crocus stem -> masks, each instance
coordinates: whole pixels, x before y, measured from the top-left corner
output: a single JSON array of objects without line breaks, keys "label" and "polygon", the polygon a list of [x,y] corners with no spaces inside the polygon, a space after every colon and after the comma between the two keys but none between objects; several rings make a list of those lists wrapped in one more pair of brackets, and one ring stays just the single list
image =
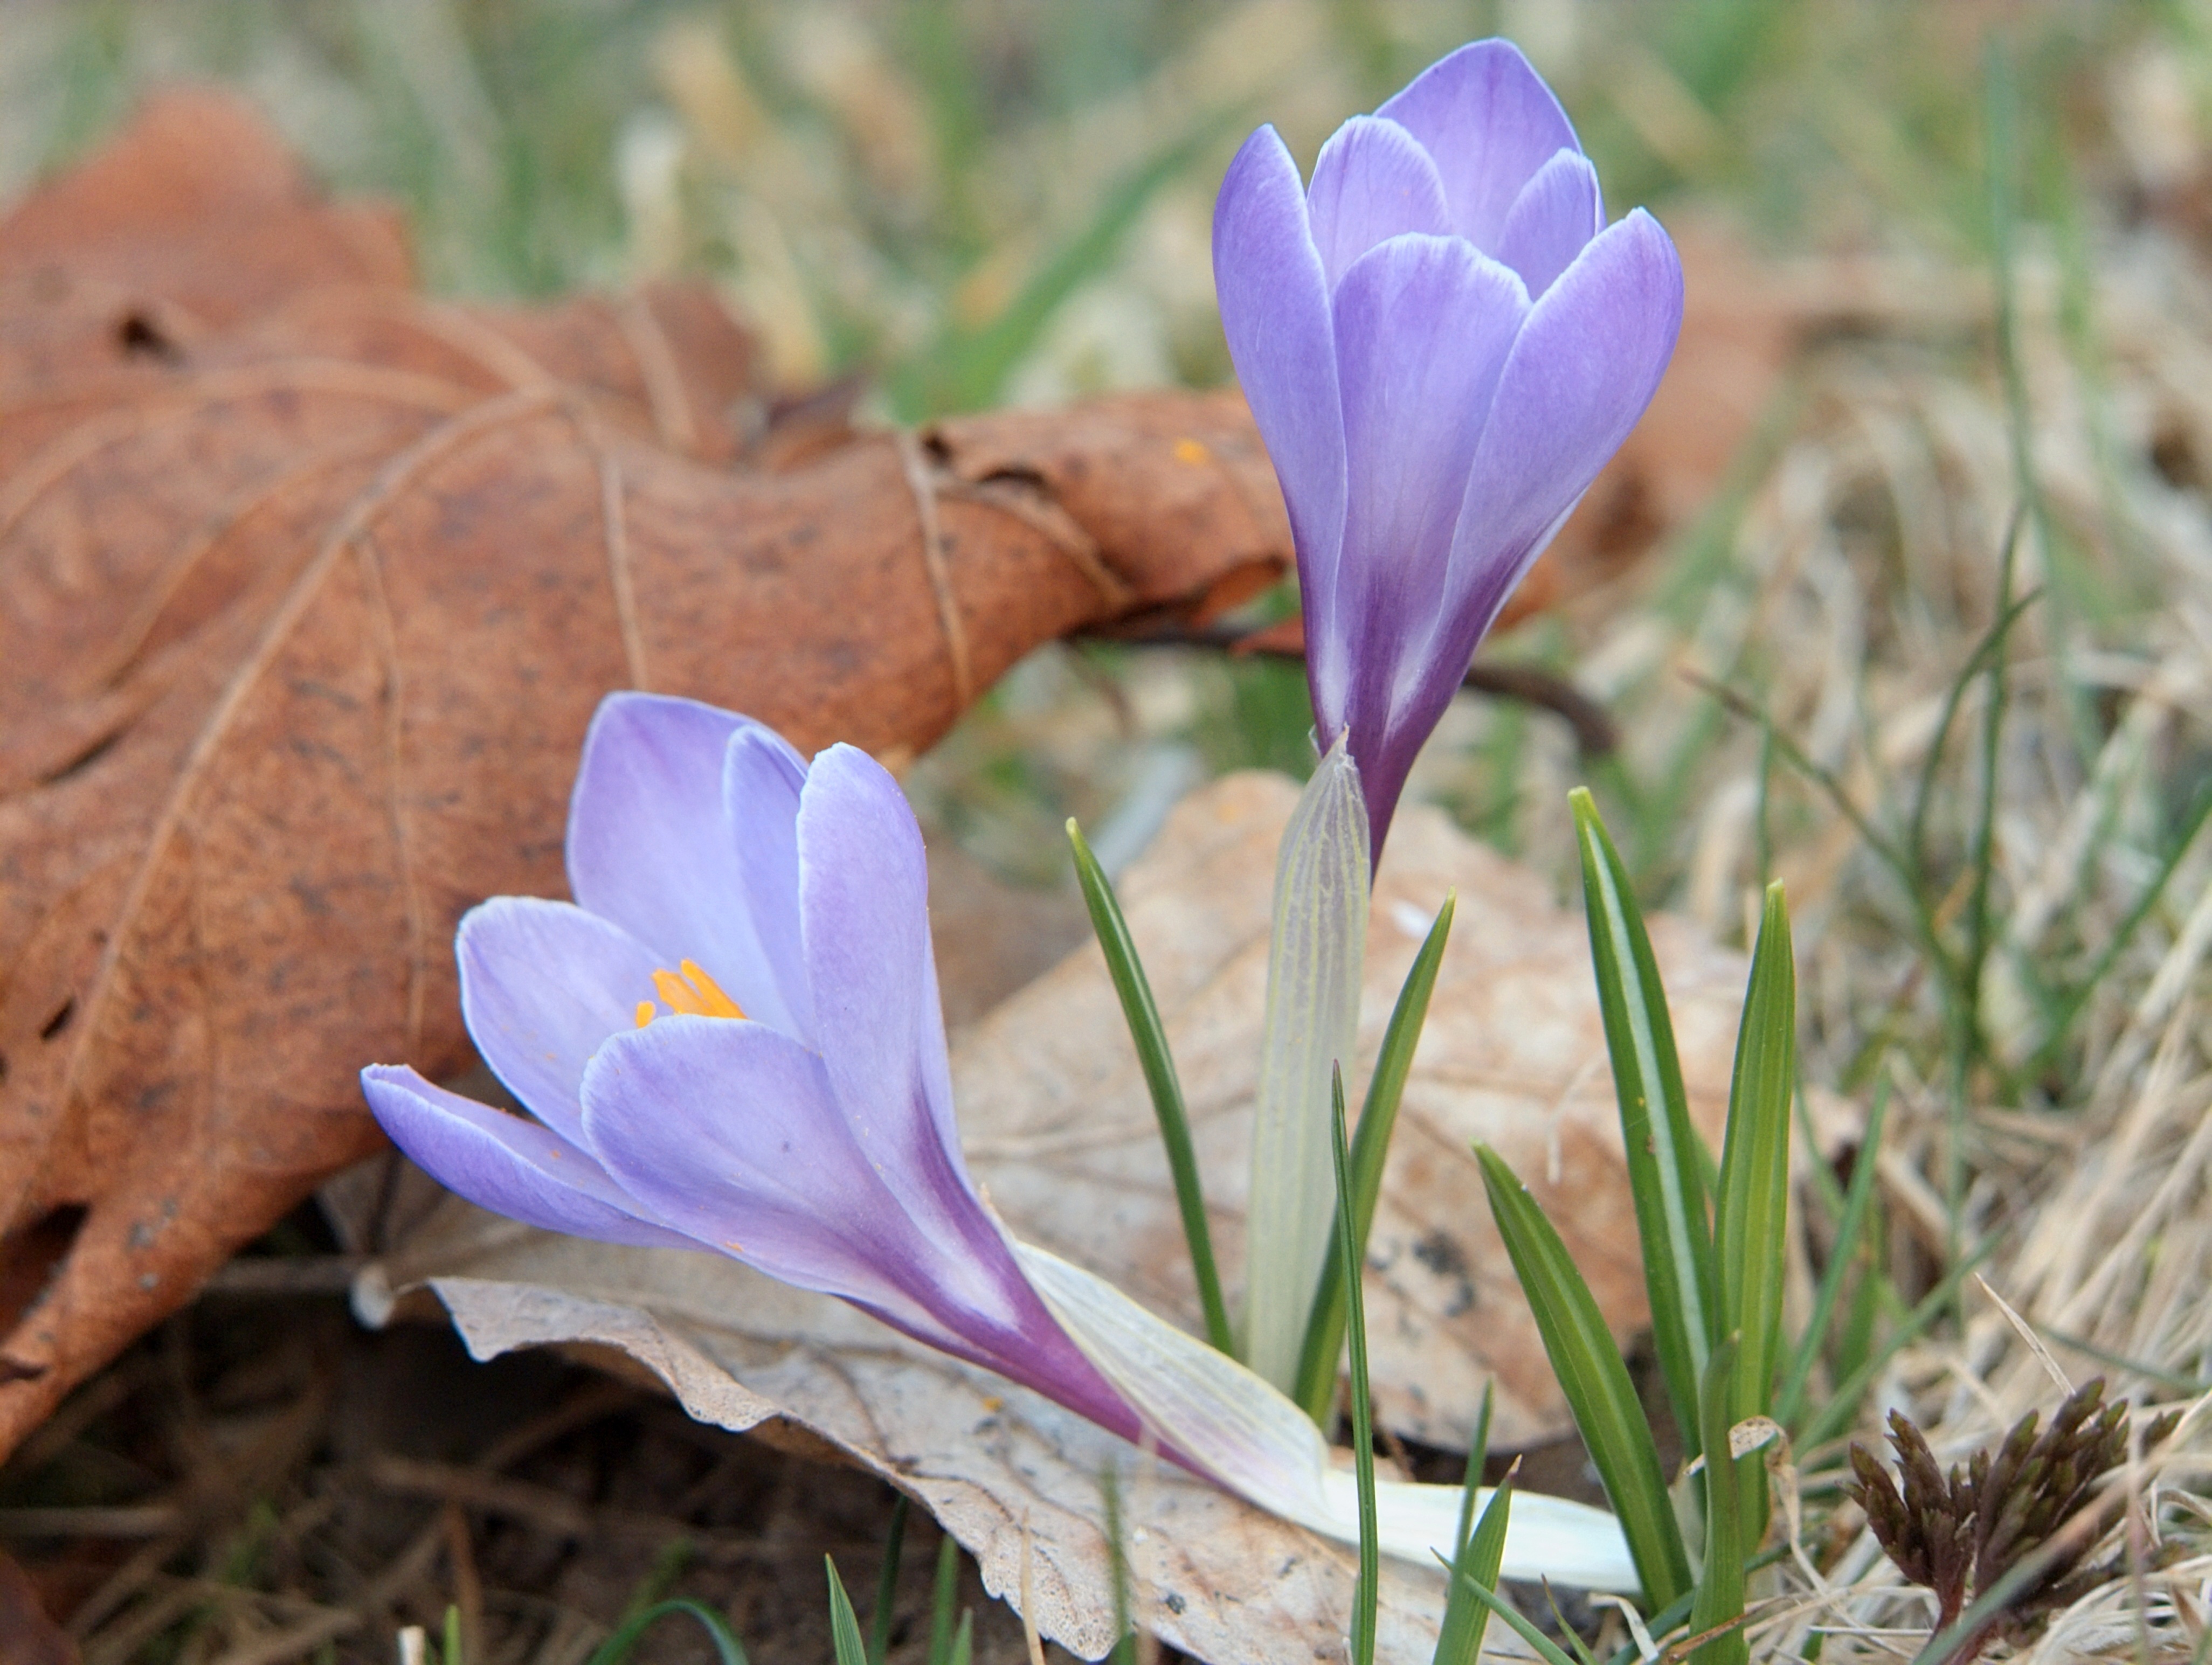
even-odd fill
[{"label": "crocus stem", "polygon": [[1357,768],[1341,737],[1319,765],[1285,829],[1279,853],[1247,1223],[1243,1355],[1254,1371],[1286,1392],[1294,1387],[1302,1345],[1334,1215],[1329,1139],[1331,1080],[1337,1060],[1353,1056],[1368,908],[1368,822]]}]

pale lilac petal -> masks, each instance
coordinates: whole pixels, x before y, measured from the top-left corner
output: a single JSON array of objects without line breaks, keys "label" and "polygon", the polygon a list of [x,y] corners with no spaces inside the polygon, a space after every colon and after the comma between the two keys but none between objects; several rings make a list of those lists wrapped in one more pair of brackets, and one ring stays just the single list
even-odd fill
[{"label": "pale lilac petal", "polygon": [[[1216,204],[1212,242],[1215,281],[1222,322],[1232,362],[1281,484],[1289,513],[1302,585],[1313,589],[1332,584],[1340,550],[1346,494],[1345,452],[1328,284],[1309,227],[1305,193],[1294,162],[1273,128],[1264,126],[1249,138],[1230,166]],[[1342,683],[1341,656],[1332,664],[1325,657],[1310,659],[1310,675]]]},{"label": "pale lilac petal", "polygon": [[1435,162],[1413,136],[1393,122],[1357,116],[1343,124],[1322,148],[1307,195],[1312,239],[1320,254],[1328,286],[1334,292],[1353,262],[1386,239],[1405,233],[1448,234],[1451,228],[1443,185]]},{"label": "pale lilac petal", "polygon": [[797,816],[807,771],[804,760],[778,735],[761,725],[749,724],[731,737],[723,762],[722,790],[736,881],[741,886],[753,927],[781,998],[785,1021],[770,1008],[751,1014],[804,1041],[811,1041],[814,1018],[799,924]]},{"label": "pale lilac petal", "polygon": [[[1441,602],[1468,473],[1507,358],[1529,306],[1519,276],[1458,238],[1404,235],[1376,247],[1352,267],[1334,297],[1350,482],[1344,560],[1330,608],[1307,599],[1308,630],[1343,637],[1354,669],[1345,716],[1363,777],[1385,766],[1376,749],[1383,736],[1409,620],[1431,620]],[[1367,790],[1371,838],[1378,850],[1396,791],[1379,799],[1371,783]],[[1326,716],[1319,739],[1325,747],[1336,736]]]},{"label": "pale lilac petal", "polygon": [[1559,149],[1580,149],[1571,125],[1555,96],[1516,46],[1501,39],[1468,44],[1432,65],[1376,112],[1409,130],[1437,161],[1452,213],[1455,231],[1494,254],[1510,207],[1525,185]]},{"label": "pale lilac petal", "polygon": [[495,898],[465,915],[456,941],[465,1021],[481,1056],[517,1099],[568,1141],[581,1146],[580,1088],[586,1064],[609,1035],[634,1026],[636,1004],[653,996],[656,955],[617,925],[569,904],[531,898]]},{"label": "pale lilac petal", "polygon": [[1601,195],[1595,166],[1577,151],[1564,150],[1555,154],[1528,183],[1512,205],[1500,234],[1496,257],[1521,274],[1531,297],[1540,297],[1603,226]]},{"label": "pale lilac petal", "polygon": [[684,957],[696,960],[750,1016],[788,1030],[794,1021],[756,930],[734,869],[739,852],[732,849],[722,790],[724,754],[733,735],[756,726],[747,719],[690,699],[621,693],[604,699],[587,734],[571,807],[567,848],[571,890],[580,905],[623,927],[672,971]]},{"label": "pale lilac petal", "polygon": [[697,1249],[698,1243],[641,1217],[641,1209],[586,1152],[539,1125],[437,1087],[409,1069],[373,1065],[362,1072],[362,1087],[374,1114],[400,1150],[449,1190],[483,1208],[539,1228],[618,1244]]},{"label": "pale lilac petal", "polygon": [[799,905],[818,1043],[834,1093],[861,1148],[924,1218],[945,1223],[949,1241],[973,1210],[972,1190],[962,1162],[942,1041],[927,913],[926,857],[918,826],[896,781],[863,751],[841,744],[822,752],[811,768],[799,815]]},{"label": "pale lilac petal", "polygon": [[762,1025],[705,1018],[669,1018],[610,1042],[586,1073],[584,1118],[592,1148],[612,1176],[658,1219],[785,1282],[851,1299],[931,1344],[975,1356],[975,1337],[1020,1329],[1024,1299],[1009,1252],[994,1235],[975,1254],[949,1251],[915,1223],[900,1193],[902,1176],[880,1172],[854,1139],[819,1057]]},{"label": "pale lilac petal", "polygon": [[1521,574],[1642,415],[1666,370],[1679,331],[1682,304],[1682,269],[1671,242],[1656,221],[1639,209],[1600,234],[1533,306],[1500,377],[1492,418],[1475,451],[1452,559],[1445,608],[1466,627],[1437,645],[1461,669]]}]

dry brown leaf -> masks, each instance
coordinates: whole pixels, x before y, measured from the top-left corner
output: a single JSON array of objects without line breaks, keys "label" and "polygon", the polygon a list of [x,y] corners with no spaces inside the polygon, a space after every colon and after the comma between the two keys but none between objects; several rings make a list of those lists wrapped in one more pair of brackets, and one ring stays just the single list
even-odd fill
[{"label": "dry brown leaf", "polygon": [[[1362,1042],[1369,1054],[1433,908],[1455,886],[1457,921],[1410,1083],[1370,1249],[1368,1310],[1379,1414],[1410,1435],[1462,1444],[1486,1371],[1497,1371],[1499,1443],[1519,1444],[1565,1426],[1564,1408],[1486,1210],[1468,1141],[1486,1137],[1530,1180],[1622,1335],[1644,1317],[1635,1233],[1581,918],[1551,902],[1543,880],[1467,839],[1433,808],[1401,814],[1376,893]],[[479,1357],[524,1345],[580,1341],[617,1348],[665,1380],[696,1416],[737,1428],[775,1419],[807,1430],[919,1498],[976,1556],[994,1593],[1017,1593],[1023,1521],[1035,1537],[1040,1627],[1092,1656],[1109,1640],[1111,1607],[1098,1526],[1098,1474],[1126,1446],[1030,1394],[915,1347],[836,1302],[791,1292],[709,1256],[610,1248],[532,1232],[445,1198],[412,1226],[386,1226],[392,1251],[364,1280],[362,1305],[380,1317],[395,1291],[431,1282]],[[953,1070],[965,1145],[977,1176],[1018,1234],[1075,1258],[1195,1328],[1195,1299],[1153,1117],[1103,960],[1093,947],[1076,954],[957,1039]],[[1259,1038],[1274,848],[1297,790],[1279,776],[1245,773],[1213,784],[1182,804],[1121,892],[1177,1052],[1221,1246],[1233,1249]],[[1348,1620],[1352,1554],[1174,1473],[1124,1483],[1133,1499],[1139,1615],[1164,1638],[1217,1663],[1335,1656]],[[1651,920],[1695,1111],[1711,1134],[1723,1112],[1745,966],[1679,920]],[[1384,1658],[1427,1659],[1442,1583],[1394,1565],[1387,1584]],[[372,1200],[409,1194],[362,1172],[335,1200],[349,1234],[368,1235]]]},{"label": "dry brown leaf", "polygon": [[40,1601],[39,1592],[30,1577],[6,1553],[0,1553],[0,1660],[9,1665],[78,1665],[80,1651],[67,1632],[48,1618]]},{"label": "dry brown leaf", "polygon": [[586,720],[607,689],[642,686],[747,710],[809,748],[841,738],[896,758],[930,743],[1015,658],[1041,640],[1134,610],[1196,606],[1282,566],[1288,536],[1268,465],[1238,402],[1165,396],[815,443],[788,473],[736,469],[736,408],[752,397],[750,344],[702,291],[679,288],[517,313],[436,306],[406,293],[371,217],[316,205],[269,136],[220,99],[160,101],[106,153],[0,221],[0,1454],[81,1380],[331,1172],[374,1147],[355,1073],[371,1057],[450,1073],[466,1061],[449,944],[459,913],[489,893],[559,891],[563,810]]}]

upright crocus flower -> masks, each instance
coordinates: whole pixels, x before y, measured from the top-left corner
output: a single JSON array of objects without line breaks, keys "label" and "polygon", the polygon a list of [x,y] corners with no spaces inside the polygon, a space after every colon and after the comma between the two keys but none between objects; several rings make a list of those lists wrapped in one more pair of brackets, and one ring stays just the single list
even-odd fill
[{"label": "upright crocus flower", "polygon": [[1470,44],[1431,66],[1370,117],[1353,118],[1322,146],[1309,187],[1272,126],[1255,131],[1231,163],[1218,200],[1212,245],[1219,305],[1231,356],[1279,475],[1290,513],[1303,592],[1310,689],[1322,752],[1345,734],[1367,798],[1372,851],[1378,854],[1409,768],[1504,602],[1647,406],[1672,352],[1682,311],[1680,265],[1662,227],[1640,209],[1607,227],[1596,177],[1556,98],[1514,45],[1497,39]]},{"label": "upright crocus flower", "polygon": [[[567,854],[574,904],[498,898],[467,915],[457,941],[465,1018],[483,1057],[537,1119],[526,1120],[442,1090],[406,1068],[373,1066],[362,1073],[369,1105],[397,1144],[442,1183],[479,1204],[538,1226],[613,1243],[719,1252],[793,1285],[839,1296],[932,1347],[993,1370],[1133,1440],[1148,1429],[1164,1451],[1195,1472],[1312,1529],[1356,1541],[1357,1504],[1304,1414],[1254,1375],[1077,1268],[1011,1238],[976,1192],[961,1156],[931,948],[921,839],[897,784],[865,754],[837,745],[808,764],[761,724],[690,701],[625,693],[604,703],[589,733],[571,809]],[[1612,1517],[1557,1498],[1516,1498],[1506,1571],[1602,1589],[1634,1589],[1634,1571]],[[1384,1546],[1423,1565],[1456,1541],[1456,1488],[1386,1485],[1382,1497]]]}]

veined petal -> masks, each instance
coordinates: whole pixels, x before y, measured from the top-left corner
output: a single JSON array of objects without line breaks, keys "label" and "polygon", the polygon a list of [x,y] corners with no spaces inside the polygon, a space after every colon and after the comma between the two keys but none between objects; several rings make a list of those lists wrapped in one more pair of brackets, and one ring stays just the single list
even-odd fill
[{"label": "veined petal", "polygon": [[1604,226],[1601,194],[1595,166],[1577,151],[1562,150],[1547,161],[1522,189],[1508,212],[1495,252],[1498,258],[1520,274],[1531,297],[1540,296]]},{"label": "veined petal", "polygon": [[672,969],[684,957],[699,961],[750,1016],[789,1032],[796,1026],[750,914],[745,890],[738,879],[722,788],[724,754],[733,735],[758,726],[749,719],[687,699],[619,693],[603,700],[587,733],[571,806],[566,851],[572,892],[580,905],[623,927]]},{"label": "veined petal", "polygon": [[1437,161],[1456,231],[1486,251],[1495,252],[1510,207],[1529,179],[1559,149],[1580,149],[1571,124],[1556,98],[1516,45],[1495,39],[1470,43],[1431,66],[1376,112],[1409,130]]},{"label": "veined petal", "polygon": [[1322,147],[1307,196],[1311,238],[1322,260],[1327,284],[1333,293],[1352,263],[1385,239],[1406,233],[1447,235],[1451,228],[1443,183],[1435,162],[1412,135],[1395,123],[1370,117],[1355,117],[1346,122]]},{"label": "veined petal", "polygon": [[840,744],[821,753],[810,772],[798,819],[799,904],[820,1050],[832,1093],[858,1146],[887,1178],[918,1220],[943,1243],[967,1239],[981,1214],[961,1157],[935,985],[927,912],[926,857],[917,825],[897,783],[865,752]]},{"label": "veined petal", "polygon": [[949,1335],[908,1286],[933,1256],[879,1175],[856,1147],[833,1098],[821,1060],[795,1041],[757,1023],[675,1015],[612,1038],[594,1060],[584,1081],[584,1127],[592,1154],[647,1212],[700,1242],[787,1282],[854,1300],[937,1346]]},{"label": "veined petal", "polygon": [[573,905],[532,898],[501,897],[487,901],[464,916],[456,940],[464,1018],[477,1050],[504,1085],[536,1116],[572,1145],[583,1146],[580,1092],[586,1065],[608,1036],[633,1026],[637,1003],[652,996],[655,954],[617,925]]},{"label": "veined petal", "polygon": [[[1283,489],[1304,589],[1328,588],[1340,558],[1346,498],[1345,448],[1327,278],[1310,228],[1305,192],[1295,164],[1273,127],[1262,127],[1248,139],[1227,170],[1216,207],[1212,241],[1219,308],[1231,357]],[[1308,657],[1317,707],[1340,705],[1344,669],[1341,655],[1323,643]]]},{"label": "veined petal", "polygon": [[548,1129],[432,1085],[410,1069],[378,1065],[362,1071],[363,1091],[374,1114],[400,1149],[441,1184],[479,1206],[540,1228],[617,1244],[696,1249],[700,1244],[641,1217],[640,1206],[580,1147],[570,1145]]},{"label": "veined petal", "polygon": [[1648,407],[1674,349],[1682,312],[1682,275],[1674,246],[1656,221],[1639,209],[1596,237],[1533,306],[1504,368],[1489,422],[1477,447],[1456,536],[1442,616],[1460,627],[1431,639],[1436,657],[1463,665],[1510,590]]},{"label": "veined petal", "polygon": [[803,1041],[811,1040],[813,1006],[805,961],[799,909],[798,812],[807,772],[804,760],[783,738],[760,724],[748,724],[730,736],[723,760],[722,796],[736,875],[743,890],[751,923],[791,1022],[787,1032]]},{"label": "veined petal", "polygon": [[1352,671],[1346,715],[1368,794],[1370,828],[1379,845],[1396,792],[1379,801],[1376,790],[1393,772],[1376,748],[1385,736],[1396,671],[1410,641],[1418,643],[1441,602],[1468,470],[1510,349],[1530,307],[1519,276],[1459,238],[1410,235],[1391,239],[1355,262],[1334,296],[1349,481],[1345,548],[1333,596],[1306,597],[1309,634],[1336,634],[1346,643]]}]

